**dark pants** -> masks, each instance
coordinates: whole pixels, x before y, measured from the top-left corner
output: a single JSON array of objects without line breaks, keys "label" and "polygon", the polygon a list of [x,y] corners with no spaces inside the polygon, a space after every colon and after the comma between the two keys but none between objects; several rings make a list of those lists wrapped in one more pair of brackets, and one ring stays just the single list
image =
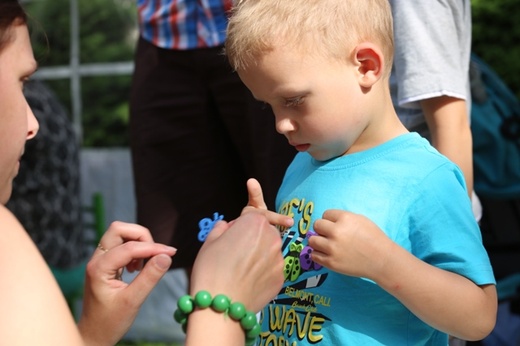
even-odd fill
[{"label": "dark pants", "polygon": [[173,267],[190,268],[201,245],[197,237],[199,232],[217,213],[229,221],[237,217],[247,202],[246,180],[251,177],[257,178],[262,186],[266,202],[273,210],[276,193],[286,168],[296,153],[283,136],[275,132],[274,119],[271,111],[253,99],[250,93],[232,70],[222,52],[222,47],[184,51],[175,51],[158,48],[140,38],[136,54],[136,64],[130,100],[130,138],[137,205],[137,222],[150,229],[155,241],[175,246],[178,250],[173,262]]}]

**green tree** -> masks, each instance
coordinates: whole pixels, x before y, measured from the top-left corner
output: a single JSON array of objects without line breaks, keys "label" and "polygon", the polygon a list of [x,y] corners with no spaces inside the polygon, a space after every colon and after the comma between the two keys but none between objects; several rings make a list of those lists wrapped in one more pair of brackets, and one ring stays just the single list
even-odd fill
[{"label": "green tree", "polygon": [[[80,20],[80,63],[99,63],[131,61],[133,57],[136,23],[135,4],[122,0],[77,0]],[[82,110],[83,146],[127,146],[128,98],[131,76],[84,76],[81,83],[83,105]],[[28,6],[28,12],[42,28],[47,38],[48,43],[41,39],[40,33],[32,39],[40,66],[49,66],[68,65],[70,54],[70,7],[69,0],[42,0],[31,2]],[[70,83],[69,79],[47,81],[64,105],[71,110]],[[40,30],[32,30],[38,34]]]},{"label": "green tree", "polygon": [[473,51],[489,64],[512,90],[520,98],[520,23],[519,19],[520,13],[520,1],[516,0],[472,0],[473,30]]}]

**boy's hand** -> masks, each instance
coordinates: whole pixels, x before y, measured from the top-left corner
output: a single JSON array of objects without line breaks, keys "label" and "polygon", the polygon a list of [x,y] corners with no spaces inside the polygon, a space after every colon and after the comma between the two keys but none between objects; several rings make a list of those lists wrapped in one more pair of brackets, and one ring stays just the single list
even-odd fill
[{"label": "boy's hand", "polygon": [[244,215],[252,211],[261,212],[268,220],[272,225],[278,225],[286,227],[291,227],[293,224],[293,220],[291,217],[267,210],[267,206],[264,200],[263,195],[262,189],[260,183],[256,179],[252,178],[247,181],[247,185],[248,193],[249,198],[247,206],[243,209],[241,215]]},{"label": "boy's hand", "polygon": [[313,247],[312,257],[313,261],[339,273],[352,276],[370,278],[376,277],[384,264],[384,259],[388,255],[388,245],[393,242],[369,219],[361,215],[339,210],[330,210],[324,212],[322,219],[315,220],[314,231],[318,234],[309,238],[309,246]]}]

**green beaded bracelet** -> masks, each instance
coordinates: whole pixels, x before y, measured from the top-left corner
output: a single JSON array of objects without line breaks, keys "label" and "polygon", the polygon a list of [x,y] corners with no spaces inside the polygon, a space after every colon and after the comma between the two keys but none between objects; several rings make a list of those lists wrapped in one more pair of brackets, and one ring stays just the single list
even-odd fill
[{"label": "green beaded bracelet", "polygon": [[210,307],[215,311],[231,317],[234,321],[238,321],[245,333],[246,345],[253,345],[260,333],[261,328],[256,318],[256,314],[247,310],[243,304],[238,302],[231,303],[230,298],[222,294],[218,294],[213,299],[208,291],[198,291],[193,299],[190,295],[182,296],[177,303],[177,308],[173,315],[175,321],[181,324],[183,330],[186,334],[187,324],[187,319],[190,313],[196,308],[202,309]]}]

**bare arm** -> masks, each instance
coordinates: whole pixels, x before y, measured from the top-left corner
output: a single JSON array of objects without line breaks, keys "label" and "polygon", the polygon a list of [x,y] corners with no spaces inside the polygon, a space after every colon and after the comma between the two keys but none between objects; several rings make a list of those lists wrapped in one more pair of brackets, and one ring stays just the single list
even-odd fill
[{"label": "bare arm", "polygon": [[16,219],[4,206],[0,206],[0,228],[2,232],[2,241],[0,241],[0,258],[2,279],[0,281],[0,344],[7,345],[47,345],[51,346],[60,345],[83,345],[81,338],[69,309],[56,281],[40,253],[24,229]]},{"label": "bare arm", "polygon": [[[175,249],[159,244],[154,244],[148,231],[140,226],[115,222],[102,239],[103,245],[111,249],[105,253],[98,249],[88,265],[83,314],[79,326],[82,337],[57,283],[37,248],[19,222],[4,206],[0,206],[0,227],[3,239],[0,243],[0,263],[2,263],[0,286],[0,343],[8,345],[96,345],[113,345],[128,330],[145,298],[169,267]],[[134,269],[139,269],[139,259],[153,257],[131,285],[115,279],[118,269],[127,265]],[[123,244],[129,240],[136,241]]]},{"label": "bare arm", "polygon": [[494,285],[479,286],[462,276],[440,269],[420,260],[388,238],[377,226],[364,216],[338,210],[329,210],[324,213],[323,218],[316,221],[313,229],[320,235],[309,238],[309,244],[314,250],[312,257],[314,261],[342,274],[371,279],[395,297],[412,312],[426,323],[448,334],[467,340],[480,340],[491,332],[496,319],[497,303],[496,289]]},{"label": "bare arm", "polygon": [[[251,211],[245,215],[241,216],[231,224],[219,222],[208,236],[195,261],[191,277],[191,293],[192,297],[201,290],[207,290],[213,297],[217,294],[225,294],[234,302],[242,302],[248,310],[255,312],[260,311],[281,289],[283,282],[283,259],[281,251],[281,239],[278,232],[261,213]],[[216,313],[211,308],[194,311],[189,317],[186,341],[186,346],[199,345],[244,345],[245,335],[239,323],[221,313]]]},{"label": "bare arm", "polygon": [[422,100],[421,104],[431,135],[432,144],[437,150],[459,166],[464,175],[469,195],[470,197],[473,190],[473,175],[472,142],[472,135],[468,118],[466,101],[446,96],[439,97]]},{"label": "bare arm", "polygon": [[430,265],[420,260],[393,242],[386,244],[388,248],[381,259],[384,264],[379,271],[374,272],[373,280],[383,288],[398,299],[417,316],[426,323],[437,329],[464,340],[480,340],[489,334],[494,326],[496,318],[497,302],[496,289],[494,285],[478,286],[471,281],[457,274],[446,271]]}]

